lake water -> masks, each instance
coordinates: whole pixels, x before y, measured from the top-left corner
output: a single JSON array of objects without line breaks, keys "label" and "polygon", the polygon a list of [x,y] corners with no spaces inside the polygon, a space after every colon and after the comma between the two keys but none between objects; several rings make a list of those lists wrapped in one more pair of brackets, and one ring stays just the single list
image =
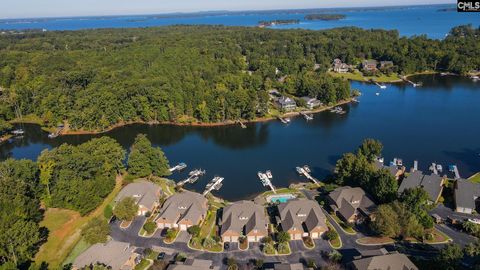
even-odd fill
[{"label": "lake water", "polygon": [[[234,12],[191,14],[172,16],[166,18],[152,15],[126,16],[82,17],[38,19],[20,19],[0,20],[0,29],[13,29],[18,30],[27,29],[72,30],[96,28],[119,28],[148,27],[181,24],[209,24],[233,26],[257,26],[259,21],[264,21],[284,19],[300,19],[300,24],[274,26],[274,28],[300,28],[316,30],[347,26],[355,26],[368,29],[374,28],[391,29],[396,29],[404,36],[420,35],[425,34],[430,37],[440,39],[444,37],[452,27],[464,24],[472,24],[478,27],[480,23],[480,16],[476,13],[458,13],[454,11],[439,11],[439,9],[456,7],[452,5],[434,5],[432,6],[416,6],[389,8],[363,9],[333,9],[286,11],[250,12]],[[321,12],[346,14],[346,19],[334,21],[304,21],[304,15]]]},{"label": "lake water", "polygon": [[[294,182],[307,181],[296,174],[295,166],[309,164],[315,176],[321,179],[330,173],[337,159],[345,152],[352,151],[366,138],[375,138],[383,141],[385,161],[389,161],[396,157],[402,158],[406,167],[411,167],[414,160],[418,160],[421,169],[426,170],[431,162],[441,163],[446,170],[449,164],[457,164],[463,178],[480,170],[480,83],[464,77],[423,75],[414,77],[412,81],[423,82],[423,86],[415,88],[404,84],[389,85],[385,91],[372,84],[352,82],[352,87],[361,90],[360,103],[345,105],[346,115],[340,115],[328,112],[322,112],[314,115],[314,120],[306,122],[302,117],[294,118],[288,126],[276,120],[262,123],[252,123],[245,129],[235,126],[211,127],[182,127],[163,125],[132,125],[116,129],[105,134],[114,138],[128,150],[138,132],[147,134],[154,144],[163,148],[172,165],[184,161],[189,167],[182,173],[172,175],[177,180],[185,177],[190,168],[204,168],[208,173],[195,184],[187,187],[201,192],[207,182],[216,175],[225,177],[223,188],[214,193],[230,200],[247,198],[266,190],[257,177],[257,171],[270,169],[273,174],[273,184],[280,188]],[[57,146],[62,143],[80,144],[95,136],[89,135],[65,136],[51,139],[35,125],[23,125],[27,135],[22,139],[0,146],[0,159],[8,157],[35,159],[43,149]]]}]

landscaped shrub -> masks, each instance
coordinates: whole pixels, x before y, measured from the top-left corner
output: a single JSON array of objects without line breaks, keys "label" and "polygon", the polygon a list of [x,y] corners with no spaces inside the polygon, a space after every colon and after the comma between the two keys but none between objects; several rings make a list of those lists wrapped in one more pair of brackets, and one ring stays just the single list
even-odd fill
[{"label": "landscaped shrub", "polygon": [[332,230],[329,230],[324,233],[326,234],[324,234],[326,239],[332,241],[332,240],[336,240],[338,237],[338,233],[336,231]]},{"label": "landscaped shrub", "polygon": [[149,234],[150,234],[154,233],[157,227],[156,223],[152,222],[146,222],[143,227],[144,230]]}]

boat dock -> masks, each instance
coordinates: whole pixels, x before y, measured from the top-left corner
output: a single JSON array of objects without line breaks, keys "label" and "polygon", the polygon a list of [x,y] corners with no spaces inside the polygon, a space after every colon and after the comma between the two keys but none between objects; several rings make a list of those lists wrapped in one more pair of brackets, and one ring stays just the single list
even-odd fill
[{"label": "boat dock", "polygon": [[48,133],[48,138],[54,138],[58,137],[64,128],[64,126],[63,125],[59,125],[55,131],[49,134]]},{"label": "boat dock", "polygon": [[309,167],[306,165],[302,166],[304,167],[296,167],[297,172],[301,175],[305,176],[306,178],[310,180],[316,184],[318,184],[318,180],[313,177],[310,175],[311,171]]},{"label": "boat dock", "polygon": [[418,170],[418,161],[416,160],[414,160],[414,165],[413,170],[416,171]]},{"label": "boat dock", "polygon": [[199,178],[199,177],[204,175],[206,171],[205,170],[197,169],[198,170],[191,171],[188,178],[181,181],[177,183],[177,186],[182,186],[188,183],[192,184],[196,182]]},{"label": "boat dock", "polygon": [[386,85],[378,83],[377,81],[373,80],[371,81],[374,83],[382,89],[386,89],[387,88]]},{"label": "boat dock", "polygon": [[240,123],[241,128],[245,129],[247,127],[242,121],[238,120],[239,125]]},{"label": "boat dock", "polygon": [[188,166],[184,163],[182,162],[176,165],[177,166],[172,167],[168,170],[170,170],[170,172],[179,171],[184,169]]},{"label": "boat dock", "polygon": [[265,173],[262,172],[258,172],[257,174],[263,185],[264,186],[269,186],[272,191],[276,194],[276,192],[275,188],[272,183],[270,179],[274,178],[273,177],[270,171],[268,169]]},{"label": "boat dock", "polygon": [[415,83],[408,79],[407,77],[403,76],[402,79],[403,80],[406,82],[410,83],[410,85],[411,83],[413,87],[421,86],[423,84],[419,83]]},{"label": "boat dock", "polygon": [[222,186],[223,185],[222,182],[224,179],[223,177],[216,176],[207,184],[204,193],[203,191],[203,196],[205,196],[213,190],[219,190]]},{"label": "boat dock", "polygon": [[290,123],[290,118],[286,118],[278,117],[278,118],[283,124],[287,124]]},{"label": "boat dock", "polygon": [[343,110],[344,109],[338,106],[335,107],[330,110],[330,112],[339,114],[343,114],[347,113]]},{"label": "boat dock", "polygon": [[459,179],[461,178],[459,173],[458,168],[456,165],[450,165],[449,167],[449,171],[454,173],[455,177],[455,179]]},{"label": "boat dock", "polygon": [[305,112],[300,112],[300,113],[307,121],[309,120],[313,120],[313,114],[308,114]]}]

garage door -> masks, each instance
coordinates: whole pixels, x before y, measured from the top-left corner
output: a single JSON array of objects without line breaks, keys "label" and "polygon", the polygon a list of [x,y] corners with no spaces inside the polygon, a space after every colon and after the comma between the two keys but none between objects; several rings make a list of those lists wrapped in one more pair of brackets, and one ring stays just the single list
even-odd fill
[{"label": "garage door", "polygon": [[293,238],[293,240],[297,240],[301,239],[301,234],[293,234],[292,240]]},{"label": "garage door", "polygon": [[231,237],[229,236],[224,236],[223,238],[223,242],[231,242]]},{"label": "garage door", "polygon": [[254,236],[249,236],[248,239],[249,242],[255,242],[256,241],[256,237]]},{"label": "garage door", "polygon": [[314,238],[318,238],[318,233],[314,232],[315,233],[312,233],[311,237]]},{"label": "garage door", "polygon": [[231,242],[238,242],[238,237],[236,236],[232,236],[231,238]]},{"label": "garage door", "polygon": [[187,226],[184,224],[180,224],[180,230],[183,231],[187,230]]}]

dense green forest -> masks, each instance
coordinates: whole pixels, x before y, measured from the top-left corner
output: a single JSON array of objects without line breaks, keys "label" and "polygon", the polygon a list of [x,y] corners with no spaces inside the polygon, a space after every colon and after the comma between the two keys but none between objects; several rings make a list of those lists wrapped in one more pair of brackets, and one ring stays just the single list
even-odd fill
[{"label": "dense green forest", "polygon": [[265,116],[268,112],[268,89],[276,88],[288,95],[296,97],[307,95],[318,97],[323,103],[333,103],[349,97],[350,91],[348,82],[328,76],[326,72],[335,57],[354,65],[364,59],[392,60],[402,75],[427,70],[437,70],[464,73],[479,68],[480,30],[467,26],[454,28],[445,40],[432,40],[424,36],[400,37],[398,31],[372,30],[345,28],[319,31],[301,30],[279,30],[239,27],[207,26],[171,26],[167,27],[136,29],[108,29],[5,34],[0,36],[0,85],[1,89],[0,128],[4,130],[9,127],[5,122],[21,116],[32,115],[39,117],[45,126],[54,126],[66,120],[72,129],[101,130],[118,123],[131,121],[220,122],[227,120],[248,119]]}]

